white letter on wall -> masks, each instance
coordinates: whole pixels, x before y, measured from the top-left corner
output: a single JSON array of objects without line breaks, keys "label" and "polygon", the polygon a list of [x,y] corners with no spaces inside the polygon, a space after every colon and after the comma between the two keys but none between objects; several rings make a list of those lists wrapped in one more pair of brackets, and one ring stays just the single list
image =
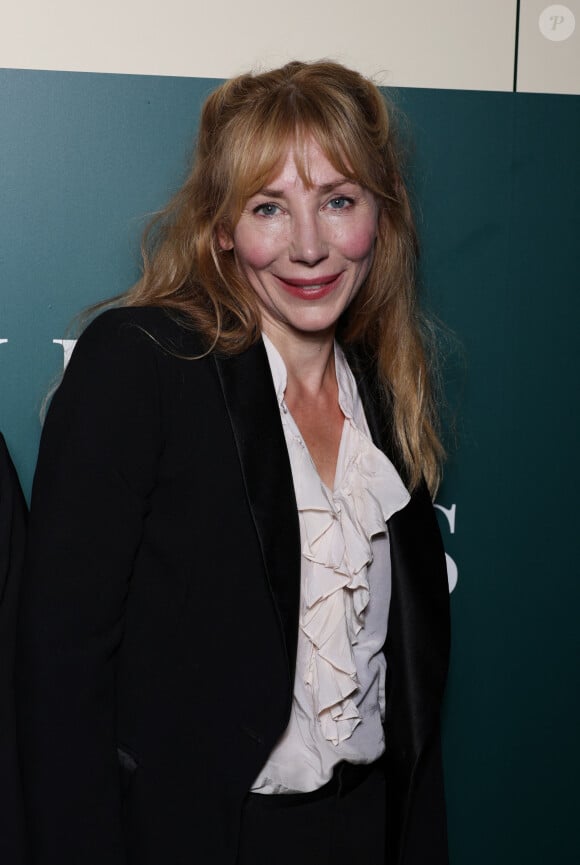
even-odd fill
[{"label": "white letter on wall", "polygon": [[53,339],[53,343],[61,345],[63,349],[63,370],[65,369],[69,361],[77,341],[78,340],[72,339]]},{"label": "white letter on wall", "polygon": [[[456,564],[452,557],[445,553],[449,586],[449,592],[451,593],[454,589],[457,583],[458,577],[458,569]],[[449,509],[439,504],[433,505],[444,514],[447,520],[451,534],[455,533],[456,504],[453,504]]]}]

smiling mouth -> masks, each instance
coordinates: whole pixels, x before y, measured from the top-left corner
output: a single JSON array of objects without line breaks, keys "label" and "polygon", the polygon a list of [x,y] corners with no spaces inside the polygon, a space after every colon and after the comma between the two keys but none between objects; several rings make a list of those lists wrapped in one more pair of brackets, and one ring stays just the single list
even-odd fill
[{"label": "smiling mouth", "polygon": [[297,297],[313,300],[321,298],[333,291],[339,282],[342,272],[325,277],[305,279],[287,279],[277,276],[276,278],[283,288],[289,293]]}]

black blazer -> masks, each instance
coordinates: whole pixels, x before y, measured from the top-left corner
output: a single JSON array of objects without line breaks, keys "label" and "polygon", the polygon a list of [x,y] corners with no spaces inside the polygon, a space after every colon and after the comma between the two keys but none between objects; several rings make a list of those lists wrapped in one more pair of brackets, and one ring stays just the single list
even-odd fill
[{"label": "black blazer", "polygon": [[[83,333],[50,409],[42,440],[32,499],[30,537],[20,623],[19,710],[25,796],[34,863],[64,865],[235,864],[240,812],[245,795],[287,724],[292,700],[300,583],[299,529],[289,461],[265,350],[261,341],[238,357],[189,359],[202,351],[197,336],[159,308],[111,310],[101,316]],[[448,594],[443,550],[429,495],[423,486],[389,523],[393,571],[393,592],[386,650],[389,670],[387,722],[391,864],[445,863],[446,851],[438,721],[448,657]],[[368,381],[358,381],[374,440],[393,457],[388,426]]]},{"label": "black blazer", "polygon": [[24,832],[19,772],[17,763],[16,730],[14,704],[14,650],[18,595],[24,552],[27,509],[17,476],[4,440],[0,433],[0,862],[7,865],[20,865],[24,860]]}]

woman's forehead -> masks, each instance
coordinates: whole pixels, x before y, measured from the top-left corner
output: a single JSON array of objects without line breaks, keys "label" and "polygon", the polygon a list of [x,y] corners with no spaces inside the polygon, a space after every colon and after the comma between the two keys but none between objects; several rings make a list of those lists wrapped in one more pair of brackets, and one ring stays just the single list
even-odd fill
[{"label": "woman's forehead", "polygon": [[267,160],[257,149],[250,165],[254,169],[241,185],[245,187],[246,193],[250,195],[265,187],[270,189],[285,186],[294,182],[299,178],[305,186],[310,187],[330,185],[346,179],[356,182],[356,176],[347,160],[327,151],[311,134],[307,137],[297,137],[283,141],[276,150],[270,149]]},{"label": "woman's forehead", "polygon": [[288,143],[282,153],[267,182],[267,187],[286,186],[295,182],[298,178],[308,187],[320,187],[332,185],[343,180],[352,178],[352,170],[347,174],[331,160],[317,141],[311,137],[301,142],[294,142]]}]

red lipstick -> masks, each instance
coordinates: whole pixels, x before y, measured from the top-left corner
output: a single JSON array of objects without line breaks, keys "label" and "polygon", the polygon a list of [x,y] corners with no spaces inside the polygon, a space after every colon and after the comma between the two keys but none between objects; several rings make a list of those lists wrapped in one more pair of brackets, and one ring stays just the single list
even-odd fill
[{"label": "red lipstick", "polygon": [[296,278],[288,279],[277,276],[276,278],[284,290],[296,297],[305,300],[317,300],[322,298],[331,293],[336,287],[342,274],[342,272],[326,276],[309,278]]}]

